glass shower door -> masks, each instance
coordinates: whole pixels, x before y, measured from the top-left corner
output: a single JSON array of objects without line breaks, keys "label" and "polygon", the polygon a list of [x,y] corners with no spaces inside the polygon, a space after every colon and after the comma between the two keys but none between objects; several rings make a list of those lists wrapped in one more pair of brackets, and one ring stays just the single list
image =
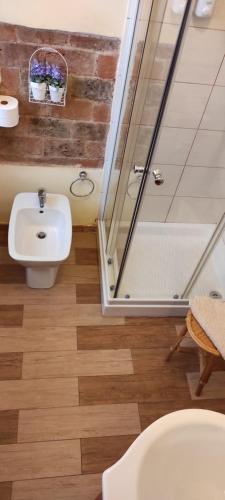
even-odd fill
[{"label": "glass shower door", "polygon": [[[167,22],[171,15],[171,2],[154,1],[143,52],[142,60],[123,159],[115,204],[111,220],[111,227],[107,247],[108,256],[113,260],[114,275],[112,293],[113,297],[161,301],[177,301],[188,298],[191,291],[185,293],[186,288],[206,249],[214,233],[220,216],[205,218],[199,211],[199,201],[193,198],[193,207],[182,193],[188,193],[188,180],[194,169],[189,164],[189,157],[197,132],[194,126],[178,126],[182,92],[185,86],[186,94],[182,96],[192,106],[192,95],[188,94],[185,84],[173,78],[173,72],[181,67],[183,63],[180,47],[185,35],[188,16],[187,8],[194,2],[187,1],[185,14],[176,19],[175,23]],[[210,280],[197,277],[195,291],[208,294],[216,287],[218,271],[213,264]],[[202,175],[202,171],[196,169],[196,178]],[[189,203],[189,211],[185,210],[185,203]],[[183,203],[183,211],[176,208]]]}]

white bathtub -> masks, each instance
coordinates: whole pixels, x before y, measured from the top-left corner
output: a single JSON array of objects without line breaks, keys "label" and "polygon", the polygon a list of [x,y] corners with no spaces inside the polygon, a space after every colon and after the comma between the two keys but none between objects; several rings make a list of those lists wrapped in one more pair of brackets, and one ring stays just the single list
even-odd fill
[{"label": "white bathtub", "polygon": [[148,427],[135,441],[121,459],[114,465],[103,473],[103,500],[225,500],[225,415],[207,410],[192,409],[175,412],[161,418]]}]

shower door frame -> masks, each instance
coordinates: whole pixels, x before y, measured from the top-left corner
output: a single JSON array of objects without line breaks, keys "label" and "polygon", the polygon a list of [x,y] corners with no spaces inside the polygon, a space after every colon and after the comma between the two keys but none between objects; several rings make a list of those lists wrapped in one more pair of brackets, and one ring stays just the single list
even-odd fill
[{"label": "shower door frame", "polygon": [[[107,248],[107,239],[103,220],[98,221],[98,229],[100,253],[101,265],[101,278],[102,303],[103,313],[110,315],[149,316],[184,316],[188,310],[189,304],[189,299],[184,297],[184,292],[179,299],[145,299],[135,298],[127,300],[127,299],[118,298],[117,295],[122,278],[134,232],[136,226],[138,214],[144,192],[145,186],[151,169],[152,159],[157,143],[162,121],[174,75],[181,47],[182,47],[185,31],[188,25],[188,20],[194,0],[187,0],[187,2],[180,27],[163,94],[149,149],[147,160],[145,165],[135,206],[133,212],[128,234],[118,274],[113,299],[110,293],[110,288],[112,291],[112,283],[114,282],[113,267],[107,258],[106,248]],[[190,278],[184,290],[191,289],[195,281],[193,277],[197,277],[202,268],[201,266],[205,255],[207,259],[214,247],[211,243],[213,239],[218,240],[220,235],[221,221],[219,222],[202,256]],[[110,233],[115,230],[112,215]],[[115,234],[110,234],[108,240],[112,242],[115,238]]]}]

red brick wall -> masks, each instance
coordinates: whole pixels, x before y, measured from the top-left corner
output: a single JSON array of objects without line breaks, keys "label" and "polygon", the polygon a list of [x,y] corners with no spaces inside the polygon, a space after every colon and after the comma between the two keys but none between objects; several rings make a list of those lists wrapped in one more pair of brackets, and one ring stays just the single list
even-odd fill
[{"label": "red brick wall", "polygon": [[[7,94],[17,97],[19,101],[20,121],[17,127],[10,129],[0,128],[0,162],[48,165],[74,165],[79,163],[85,167],[102,167],[109,121],[119,46],[119,39],[92,35],[49,30],[42,30],[0,23],[0,57],[1,75],[0,94]],[[28,98],[28,69],[29,59],[34,50],[42,46],[48,46],[56,48],[65,56],[68,64],[69,74],[67,99],[65,107],[61,107],[43,104],[29,103]]]}]

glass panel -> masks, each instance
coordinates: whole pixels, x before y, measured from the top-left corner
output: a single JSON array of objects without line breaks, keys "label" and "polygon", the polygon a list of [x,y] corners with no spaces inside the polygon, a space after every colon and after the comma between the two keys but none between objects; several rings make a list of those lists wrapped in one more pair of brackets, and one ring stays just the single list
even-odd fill
[{"label": "glass panel", "polygon": [[[184,46],[177,64],[175,81],[171,90],[158,142],[154,155],[150,173],[147,179],[134,233],[119,289],[118,297],[123,297],[128,295],[132,298],[161,300],[186,298],[194,294],[208,294],[215,289],[225,297],[225,286],[223,266],[224,254],[224,235],[216,244],[199,274],[198,267],[220,228],[220,218],[225,210],[225,176],[224,149],[225,137],[224,132],[217,132],[221,127],[219,113],[213,112],[217,90],[208,85],[212,73],[204,43],[209,33],[203,33],[204,29],[196,31],[191,27],[194,19],[192,16],[184,40]],[[130,175],[116,246],[119,263],[123,252],[129,221],[138,192],[141,177],[132,171]],[[163,24],[160,34],[164,33],[163,40],[170,40],[172,33],[176,39],[178,25]],[[218,57],[219,65],[213,69],[216,77],[224,56],[224,47],[220,44],[212,49]],[[172,19],[170,15],[171,3],[168,3],[164,20]],[[145,134],[139,131],[141,137],[142,153],[145,146]],[[196,275],[191,287],[187,291],[187,286],[196,269]],[[150,83],[152,92],[152,84],[162,84],[162,79]],[[123,223],[125,228],[125,238],[121,237]],[[198,20],[199,27],[205,28],[205,25]],[[138,148],[138,156],[137,161],[142,159]]]}]

